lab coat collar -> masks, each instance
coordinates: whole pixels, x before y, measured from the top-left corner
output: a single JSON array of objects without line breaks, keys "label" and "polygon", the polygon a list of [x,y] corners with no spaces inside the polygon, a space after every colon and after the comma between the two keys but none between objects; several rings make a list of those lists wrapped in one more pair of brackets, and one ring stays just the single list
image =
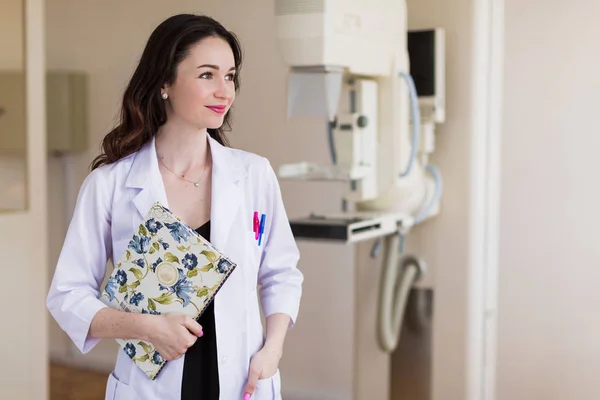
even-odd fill
[{"label": "lab coat collar", "polygon": [[[212,167],[211,222],[211,241],[216,247],[224,246],[230,228],[242,199],[239,181],[245,176],[246,170],[240,158],[236,156],[235,151],[224,146],[207,134],[213,163]],[[133,202],[143,219],[155,202],[159,202],[166,207],[169,207],[165,189],[159,167],[155,144],[155,136],[136,153],[126,184],[127,187],[141,189],[133,198]]]}]

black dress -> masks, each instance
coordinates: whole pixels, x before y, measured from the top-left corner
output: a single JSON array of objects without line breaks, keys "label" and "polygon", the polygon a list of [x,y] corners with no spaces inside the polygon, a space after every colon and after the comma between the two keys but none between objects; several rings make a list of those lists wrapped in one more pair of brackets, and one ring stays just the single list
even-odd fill
[{"label": "black dress", "polygon": [[[184,364],[182,380],[182,400],[219,400],[219,382],[218,369],[217,346],[215,332],[214,307],[212,301],[205,311],[198,320],[203,329],[203,336],[197,339],[194,345],[189,348],[184,357]],[[201,236],[210,241],[210,220],[196,230]]]}]

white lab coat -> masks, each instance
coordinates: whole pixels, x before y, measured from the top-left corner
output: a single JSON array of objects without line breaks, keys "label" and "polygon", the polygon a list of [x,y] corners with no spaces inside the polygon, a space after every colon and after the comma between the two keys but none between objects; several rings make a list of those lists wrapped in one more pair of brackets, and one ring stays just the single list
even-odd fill
[{"label": "white lab coat", "polygon": [[[224,147],[208,136],[213,160],[211,219],[211,242],[239,265],[214,299],[221,399],[229,400],[242,399],[247,380],[250,359],[264,344],[263,326],[260,317],[259,296],[264,314],[284,313],[290,316],[294,325],[298,313],[303,275],[297,268],[299,254],[284,208],[277,179],[269,162],[263,157],[239,150]],[[89,352],[100,340],[87,337],[89,326],[95,314],[105,306],[98,298],[105,275],[107,259],[118,259],[125,250],[131,237],[154,202],[158,201],[168,206],[153,139],[139,151],[111,165],[101,167],[91,172],[82,185],[47,299],[47,307],[60,326],[83,353]],[[115,367],[108,379],[105,400],[179,400],[181,396],[181,383],[184,358],[168,362],[154,382],[147,378],[123,351],[119,350]],[[253,399],[260,400],[280,399],[281,378],[278,370],[273,377],[259,380]],[[253,225],[254,211],[267,214],[263,242],[259,248],[254,236]]]}]

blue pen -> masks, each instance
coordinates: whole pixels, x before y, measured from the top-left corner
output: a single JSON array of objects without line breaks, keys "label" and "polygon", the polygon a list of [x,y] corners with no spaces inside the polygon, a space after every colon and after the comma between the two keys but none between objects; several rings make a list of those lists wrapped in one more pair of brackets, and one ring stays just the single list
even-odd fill
[{"label": "blue pen", "polygon": [[262,236],[264,232],[264,228],[266,216],[267,215],[263,214],[262,213],[261,218],[259,232],[259,237],[258,246],[261,246]]}]

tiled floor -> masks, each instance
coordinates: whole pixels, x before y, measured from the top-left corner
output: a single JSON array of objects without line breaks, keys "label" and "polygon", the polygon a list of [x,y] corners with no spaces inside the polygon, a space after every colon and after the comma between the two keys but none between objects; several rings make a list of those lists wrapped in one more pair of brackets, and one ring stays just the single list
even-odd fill
[{"label": "tiled floor", "polygon": [[93,372],[52,364],[50,367],[50,391],[51,393],[50,400],[103,400],[104,398],[107,376],[106,374]]}]

